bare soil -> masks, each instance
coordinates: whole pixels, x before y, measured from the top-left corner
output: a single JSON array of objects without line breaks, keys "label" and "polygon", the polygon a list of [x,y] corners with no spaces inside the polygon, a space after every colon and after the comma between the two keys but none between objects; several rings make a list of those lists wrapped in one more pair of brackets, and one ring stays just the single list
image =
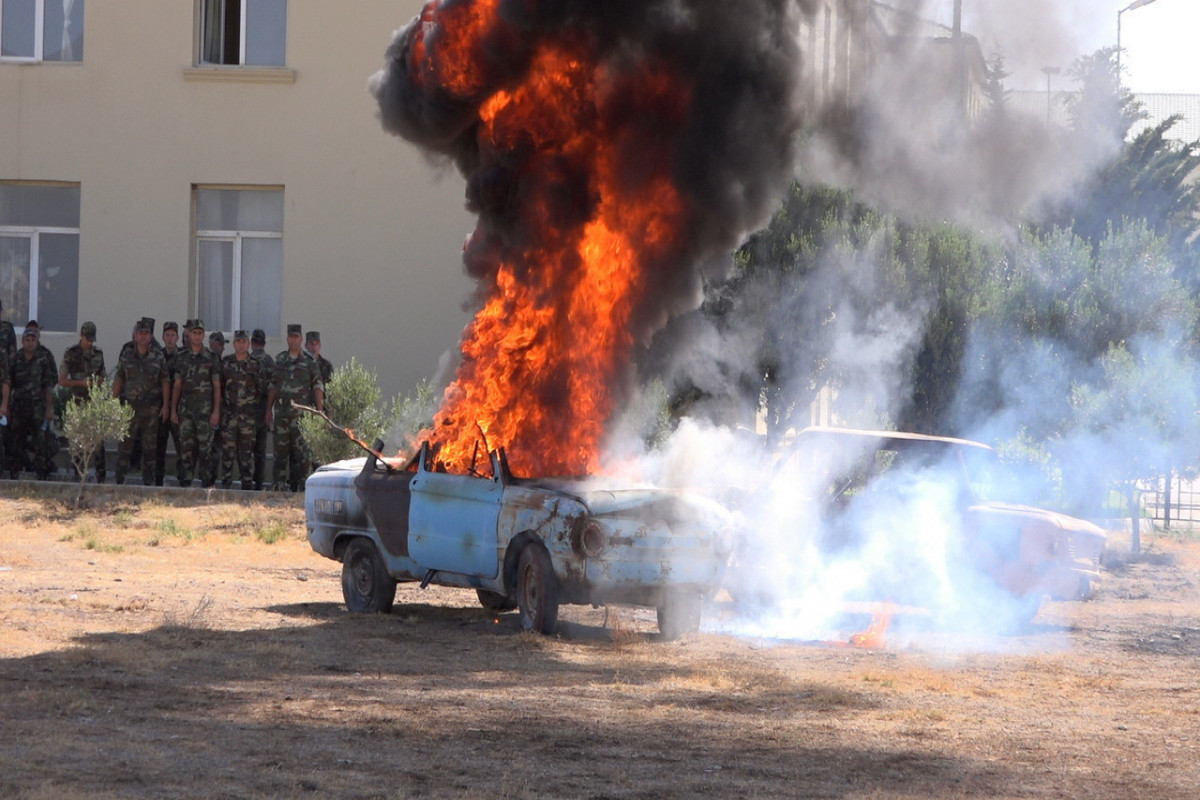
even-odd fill
[{"label": "bare soil", "polygon": [[73,492],[9,482],[0,487],[0,797],[36,800],[84,798],[695,798],[1058,798],[1192,800],[1200,796],[1200,541],[1157,534],[1144,536],[1144,556],[1131,560],[1128,534],[1113,534],[1106,580],[1093,603],[1047,603],[1026,635],[999,638],[891,633],[874,649],[846,647],[843,642],[771,642],[706,632],[675,642],[659,642],[651,612],[564,607],[559,636],[521,634],[515,615],[483,611],[470,592],[403,585],[392,615],[350,615],[341,603],[340,566],[311,553],[304,538],[303,509],[295,497],[119,490],[89,496],[84,511],[72,510]]}]

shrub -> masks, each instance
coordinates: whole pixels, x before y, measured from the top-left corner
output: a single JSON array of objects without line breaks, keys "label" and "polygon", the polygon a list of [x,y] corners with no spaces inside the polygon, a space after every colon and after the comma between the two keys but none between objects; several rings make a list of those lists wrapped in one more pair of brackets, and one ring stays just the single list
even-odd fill
[{"label": "shrub", "polygon": [[68,442],[68,448],[72,462],[80,476],[80,486],[76,496],[76,507],[82,498],[82,487],[86,483],[88,468],[97,450],[109,439],[120,441],[126,437],[134,412],[132,408],[113,396],[111,379],[91,381],[89,398],[77,402],[71,401],[66,403],[63,410],[63,432]]}]

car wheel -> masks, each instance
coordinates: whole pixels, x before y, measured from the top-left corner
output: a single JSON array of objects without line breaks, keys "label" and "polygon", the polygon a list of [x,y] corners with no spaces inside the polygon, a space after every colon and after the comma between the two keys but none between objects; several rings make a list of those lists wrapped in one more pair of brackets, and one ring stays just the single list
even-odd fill
[{"label": "car wheel", "polygon": [[557,581],[549,554],[540,543],[532,543],[522,550],[519,558],[517,579],[518,603],[522,628],[527,631],[534,631],[545,634],[553,633],[557,620],[558,606],[558,594]]},{"label": "car wheel", "polygon": [[517,607],[517,603],[507,596],[499,593],[477,588],[477,595],[480,603],[486,610],[503,612],[512,610]]},{"label": "car wheel", "polygon": [[669,592],[657,608],[657,618],[661,638],[670,641],[699,630],[701,615],[701,598],[693,593],[681,592]]},{"label": "car wheel", "polygon": [[382,557],[372,541],[362,538],[356,538],[348,545],[343,558],[342,581],[343,595],[347,609],[353,612],[377,613],[390,611],[393,605],[397,583],[388,572]]}]

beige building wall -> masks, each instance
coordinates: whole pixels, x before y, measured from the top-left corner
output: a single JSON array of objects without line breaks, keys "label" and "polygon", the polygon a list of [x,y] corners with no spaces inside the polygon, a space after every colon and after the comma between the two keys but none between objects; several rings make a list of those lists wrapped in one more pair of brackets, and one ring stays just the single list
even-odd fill
[{"label": "beige building wall", "polygon": [[[409,391],[421,377],[433,377],[440,355],[455,350],[468,315],[461,308],[472,288],[461,267],[461,244],[475,223],[463,208],[463,181],[454,171],[435,169],[410,145],[382,132],[365,84],[381,63],[392,32],[421,9],[418,0],[288,0],[287,69],[196,68],[198,3],[191,0],[87,0],[82,63],[0,64],[0,180],[69,181],[81,184],[79,321],[94,320],[110,367],[138,316],[154,317],[182,322],[196,310],[192,186],[282,186],[285,200],[281,327],[294,321],[322,332],[325,355],[338,365],[353,355],[379,374],[385,392]],[[58,356],[79,337],[73,331],[48,333],[42,340]],[[284,347],[278,334],[267,343],[271,353]]]}]

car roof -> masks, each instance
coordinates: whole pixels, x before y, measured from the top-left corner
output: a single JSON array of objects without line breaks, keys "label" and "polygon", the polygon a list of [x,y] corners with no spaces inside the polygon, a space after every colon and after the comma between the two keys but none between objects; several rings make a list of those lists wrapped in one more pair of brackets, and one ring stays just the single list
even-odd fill
[{"label": "car roof", "polygon": [[823,437],[865,438],[889,440],[899,440],[948,444],[976,448],[990,451],[994,448],[976,441],[966,439],[898,431],[854,429],[823,426],[810,426],[799,431],[796,435],[793,443],[799,442],[802,437]]}]

